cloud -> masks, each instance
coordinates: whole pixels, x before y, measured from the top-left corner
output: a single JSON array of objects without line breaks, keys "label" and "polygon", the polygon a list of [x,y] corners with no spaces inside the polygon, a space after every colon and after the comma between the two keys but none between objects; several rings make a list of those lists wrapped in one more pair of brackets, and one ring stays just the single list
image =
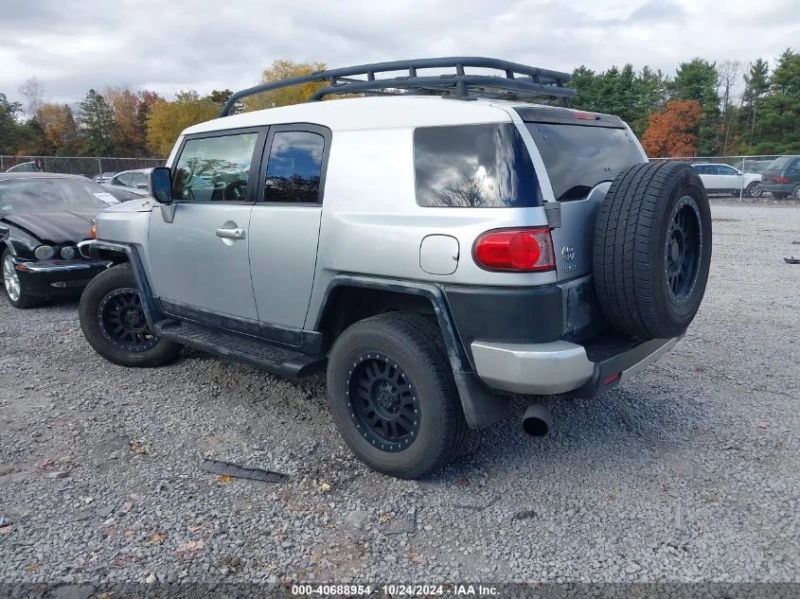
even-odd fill
[{"label": "cloud", "polygon": [[751,0],[710,3],[691,0],[574,0],[568,3],[557,0],[398,0],[383,3],[370,0],[306,0],[299,2],[248,0],[226,3],[209,0],[118,0],[113,8],[104,0],[41,0],[5,4],[0,26],[0,92],[19,100],[18,86],[31,76],[43,81],[48,101],[79,102],[89,88],[129,86],[133,89],[151,89],[168,96],[183,88],[207,93],[216,88],[240,89],[258,82],[261,71],[278,58],[325,62],[331,67],[394,59],[451,55],[487,55],[569,72],[581,64],[598,71],[629,62],[639,69],[646,64],[673,74],[679,63],[700,55],[711,60],[773,58],[800,37],[800,19],[791,8],[795,0],[761,0],[756,15],[774,15],[771,19],[754,18]]},{"label": "cloud", "polygon": [[681,22],[686,17],[685,13],[681,7],[673,2],[662,0],[650,0],[636,9],[626,20],[626,23],[631,24],[641,23],[649,21],[674,21]]}]

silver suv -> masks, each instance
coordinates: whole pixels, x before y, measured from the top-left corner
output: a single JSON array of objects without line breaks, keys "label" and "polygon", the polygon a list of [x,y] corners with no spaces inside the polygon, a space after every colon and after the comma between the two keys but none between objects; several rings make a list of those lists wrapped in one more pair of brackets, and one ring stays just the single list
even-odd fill
[{"label": "silver suv", "polygon": [[[568,74],[485,58],[443,58],[377,64],[338,69],[260,86],[234,94],[218,119],[188,128],[178,139],[165,168],[153,169],[151,183],[154,199],[127,202],[104,211],[96,220],[96,240],[82,244],[83,255],[116,264],[94,279],[81,298],[80,319],[87,341],[106,359],[125,366],[156,367],[174,359],[184,345],[295,378],[326,369],[331,414],[350,449],[371,468],[396,477],[417,478],[436,470],[457,456],[472,430],[488,426],[509,414],[513,395],[570,395],[589,398],[622,383],[672,348],[695,316],[704,293],[711,255],[711,218],[705,190],[695,171],[687,164],[650,163],[629,127],[617,117],[568,109]],[[242,98],[281,87],[315,82],[320,84],[310,103],[229,116],[230,108]],[[545,435],[550,425],[547,411],[534,402],[522,418],[526,432]],[[530,104],[536,95],[560,99],[562,106]],[[335,101],[315,101],[333,94],[361,95]],[[430,68],[455,70],[448,75],[419,73]]]}]

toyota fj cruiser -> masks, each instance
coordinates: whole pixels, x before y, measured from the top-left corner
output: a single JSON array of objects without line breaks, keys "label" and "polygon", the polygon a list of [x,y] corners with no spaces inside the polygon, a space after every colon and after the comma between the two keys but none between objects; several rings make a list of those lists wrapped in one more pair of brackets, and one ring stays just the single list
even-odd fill
[{"label": "toyota fj cruiser", "polygon": [[[617,117],[568,109],[570,75],[498,60],[466,57],[384,63],[331,70],[256,87],[233,95],[218,119],[186,129],[177,141],[166,167],[151,174],[153,199],[128,202],[105,210],[96,220],[96,239],[80,245],[84,256],[116,263],[90,283],[80,302],[81,328],[92,347],[112,363],[150,368],[175,360],[181,346],[190,346],[291,378],[327,369],[327,390],[332,416],[349,448],[370,467],[396,477],[416,478],[436,470],[458,455],[471,430],[490,425],[508,414],[513,395],[569,395],[589,398],[620,384],[672,349],[692,321],[704,295],[711,255],[711,217],[704,185],[688,163],[650,162],[629,127]],[[309,81],[321,83],[310,103],[234,115],[229,110],[243,97]],[[546,433],[548,416],[534,403],[522,421],[529,434]],[[527,103],[536,95],[562,99],[562,106]],[[335,93],[363,97],[316,102]],[[451,74],[419,73],[425,69],[455,69]]]}]

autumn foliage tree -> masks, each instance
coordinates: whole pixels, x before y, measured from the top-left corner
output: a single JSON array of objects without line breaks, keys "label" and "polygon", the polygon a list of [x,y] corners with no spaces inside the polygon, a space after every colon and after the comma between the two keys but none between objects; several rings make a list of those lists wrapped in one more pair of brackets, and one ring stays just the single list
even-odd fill
[{"label": "autumn foliage tree", "polygon": [[215,118],[219,111],[220,106],[209,97],[202,97],[194,90],[179,92],[171,103],[163,100],[157,102],[151,107],[147,116],[147,138],[150,149],[158,155],[164,157],[168,155],[181,132],[188,127]]},{"label": "autumn foliage tree", "polygon": [[696,129],[704,112],[698,100],[672,100],[667,103],[664,111],[652,113],[649,119],[649,125],[642,138],[642,144],[649,157],[682,157],[695,155]]},{"label": "autumn foliage tree", "polygon": [[[305,102],[319,89],[326,86],[327,82],[312,82],[304,84],[283,88],[246,98],[243,102],[247,111],[297,104]],[[261,83],[269,83],[293,77],[309,75],[326,69],[326,64],[321,62],[307,63],[299,63],[289,60],[275,60],[269,68],[262,72]]]}]

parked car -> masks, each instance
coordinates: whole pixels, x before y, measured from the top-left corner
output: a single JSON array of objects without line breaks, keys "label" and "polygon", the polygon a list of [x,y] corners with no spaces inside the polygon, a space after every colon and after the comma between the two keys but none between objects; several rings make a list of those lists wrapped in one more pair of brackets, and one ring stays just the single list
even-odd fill
[{"label": "parked car", "polygon": [[108,180],[104,185],[109,191],[122,201],[127,201],[149,196],[150,195],[149,184],[149,179],[152,168],[125,171],[118,173]]},{"label": "parked car", "polygon": [[721,194],[738,196],[741,192],[746,197],[756,197],[761,193],[759,188],[762,176],[756,173],[744,173],[738,169],[726,164],[710,164],[693,164],[692,166],[699,175],[709,194]]},{"label": "parked car", "polygon": [[791,198],[800,200],[800,155],[792,155],[776,158],[763,173],[762,191],[771,193],[776,199],[784,199],[791,196]]},{"label": "parked car", "polygon": [[109,195],[103,188],[82,176],[42,173],[2,173],[0,177],[0,260],[4,293],[12,305],[18,308],[27,308],[46,298],[79,294],[92,278],[106,268],[108,261],[86,260],[79,255],[77,244],[90,238],[93,219],[109,205],[103,198]]},{"label": "parked car", "polygon": [[117,173],[113,172],[103,172],[95,178],[95,182],[99,184],[103,184],[107,182]]},{"label": "parked car", "polygon": [[[190,346],[293,378],[327,369],[327,391],[334,422],[353,453],[373,469],[396,477],[415,478],[431,473],[457,456],[473,429],[485,428],[508,414],[515,394],[593,397],[624,382],[672,349],[691,323],[702,301],[711,259],[711,216],[706,191],[697,173],[685,162],[650,163],[630,128],[619,117],[501,98],[546,94],[565,99],[575,93],[563,85],[570,75],[499,60],[463,57],[361,65],[268,84],[233,95],[218,119],[188,128],[179,136],[167,168],[155,168],[150,175],[154,200],[128,201],[97,216],[97,239],[80,244],[85,257],[116,263],[89,284],[79,304],[80,325],[90,345],[109,362],[134,367],[155,367],[175,360],[182,346]],[[229,115],[230,107],[244,96],[312,81],[325,83],[314,98],[387,89],[438,89],[445,97],[412,94],[342,99]],[[521,420],[525,432],[540,437],[550,428],[550,416],[542,404],[532,403]],[[452,68],[451,77],[418,77],[417,68]],[[463,75],[462,67],[497,69],[501,77]],[[408,77],[380,77],[404,69]]]}]

